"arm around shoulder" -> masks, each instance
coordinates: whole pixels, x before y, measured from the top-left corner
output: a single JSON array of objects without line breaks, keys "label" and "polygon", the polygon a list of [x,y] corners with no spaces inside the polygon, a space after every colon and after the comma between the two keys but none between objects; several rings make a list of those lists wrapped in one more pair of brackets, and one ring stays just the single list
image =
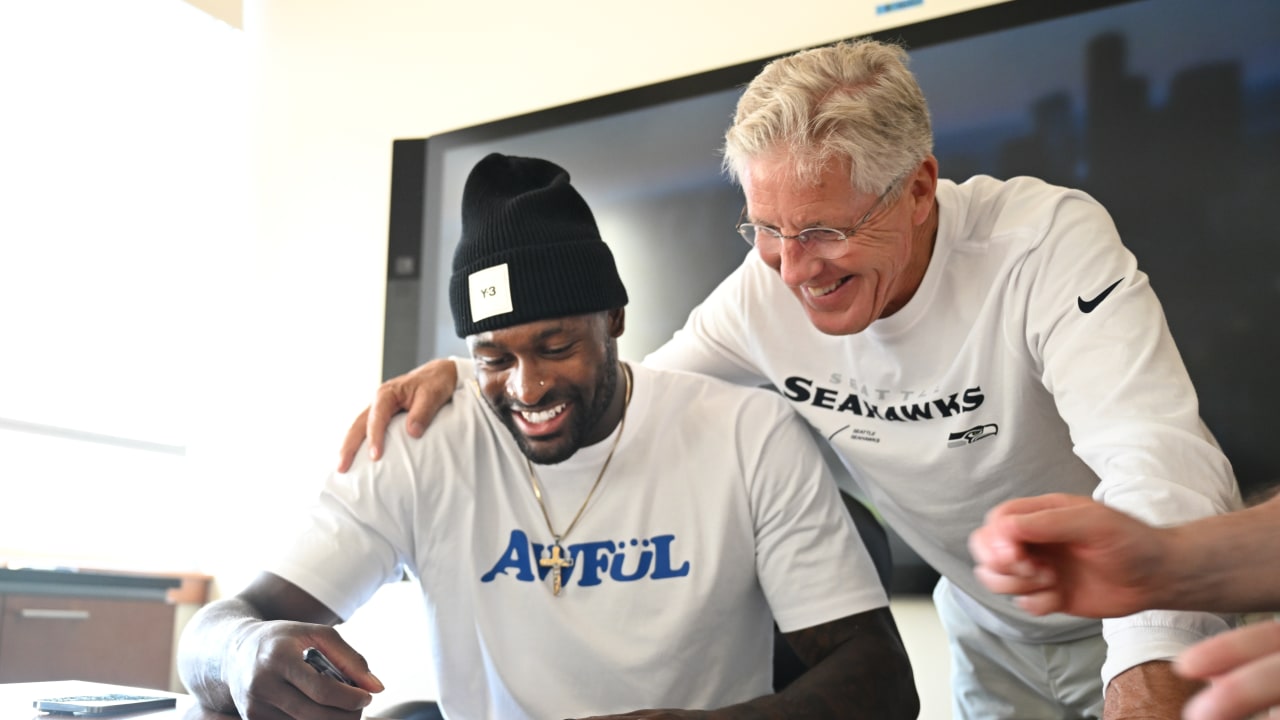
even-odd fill
[{"label": "arm around shoulder", "polygon": [[402,411],[408,411],[407,427],[412,437],[420,437],[436,414],[450,400],[461,373],[453,358],[433,359],[409,372],[386,381],[378,389],[371,405],[358,415],[350,427],[340,449],[338,470],[343,473],[350,468],[357,452],[367,439],[371,458],[375,460],[380,458],[385,447],[385,434],[392,417]]}]

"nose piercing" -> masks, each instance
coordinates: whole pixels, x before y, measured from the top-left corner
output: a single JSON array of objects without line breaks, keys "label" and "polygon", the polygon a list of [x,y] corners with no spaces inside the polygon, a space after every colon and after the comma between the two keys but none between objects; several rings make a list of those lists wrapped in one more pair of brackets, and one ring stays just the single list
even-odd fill
[{"label": "nose piercing", "polygon": [[545,381],[539,381],[539,385],[541,386],[545,386]]}]

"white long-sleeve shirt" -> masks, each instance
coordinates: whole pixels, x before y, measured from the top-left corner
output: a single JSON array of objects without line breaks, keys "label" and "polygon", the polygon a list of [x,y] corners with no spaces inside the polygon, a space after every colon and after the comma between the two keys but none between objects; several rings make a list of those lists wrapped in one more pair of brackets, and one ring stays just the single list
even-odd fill
[{"label": "white long-sleeve shirt", "polygon": [[[962,184],[938,182],[939,227],[933,255],[921,285],[906,306],[857,334],[831,337],[814,329],[788,287],[754,252],[692,313],[683,329],[644,361],[651,366],[697,371],[745,384],[772,383],[834,448],[855,481],[904,540],[958,589],[957,600],[976,624],[1000,636],[1036,641],[1068,640],[1099,632],[1098,622],[1065,616],[1031,617],[975,581],[966,540],[990,508],[1007,499],[1049,492],[1086,494],[1156,525],[1177,523],[1239,507],[1239,491],[1229,463],[1200,418],[1196,394],[1148,279],[1124,245],[1106,210],[1086,194],[1023,177],[1006,181],[980,176]],[[1109,646],[1103,681],[1140,662],[1171,657],[1182,648],[1227,626],[1221,617],[1198,613],[1149,612],[1103,623]]]}]

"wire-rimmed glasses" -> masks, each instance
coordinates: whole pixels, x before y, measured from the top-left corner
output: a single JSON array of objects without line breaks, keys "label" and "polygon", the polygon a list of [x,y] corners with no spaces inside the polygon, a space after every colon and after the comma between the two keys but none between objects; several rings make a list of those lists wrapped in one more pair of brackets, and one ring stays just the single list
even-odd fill
[{"label": "wire-rimmed glasses", "polygon": [[744,221],[746,217],[746,205],[742,209],[736,229],[748,244],[770,254],[781,253],[784,239],[793,239],[800,243],[801,247],[816,256],[825,259],[834,259],[846,254],[848,246],[848,238],[854,235],[869,220],[898,183],[895,179],[875,201],[862,218],[849,228],[842,230],[826,227],[809,227],[793,235],[782,234],[777,228]]}]

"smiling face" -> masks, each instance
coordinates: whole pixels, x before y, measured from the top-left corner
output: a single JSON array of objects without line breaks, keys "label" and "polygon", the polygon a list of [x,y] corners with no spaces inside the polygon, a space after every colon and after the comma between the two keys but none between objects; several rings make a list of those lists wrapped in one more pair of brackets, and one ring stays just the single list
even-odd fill
[{"label": "smiling face", "polygon": [[765,263],[775,270],[800,302],[814,327],[829,335],[845,335],[861,332],[878,319],[890,316],[906,304],[920,285],[929,262],[938,221],[933,197],[937,178],[937,162],[930,156],[900,182],[896,190],[876,206],[878,193],[861,193],[852,186],[848,161],[830,163],[815,183],[796,183],[790,170],[792,163],[784,151],[750,161],[742,178],[749,220],[791,236],[811,227],[829,227],[846,232],[870,211],[866,221],[848,239],[846,252],[833,260],[816,257],[794,239],[783,240],[780,250],[771,254],[757,249]]},{"label": "smiling face", "polygon": [[607,437],[621,418],[624,400],[619,390],[620,371],[616,341],[623,329],[624,311],[619,310],[538,321],[469,336],[467,340],[475,364],[476,380],[486,402],[512,434],[524,455],[537,464],[551,464],[565,461],[581,447],[593,444]]}]

